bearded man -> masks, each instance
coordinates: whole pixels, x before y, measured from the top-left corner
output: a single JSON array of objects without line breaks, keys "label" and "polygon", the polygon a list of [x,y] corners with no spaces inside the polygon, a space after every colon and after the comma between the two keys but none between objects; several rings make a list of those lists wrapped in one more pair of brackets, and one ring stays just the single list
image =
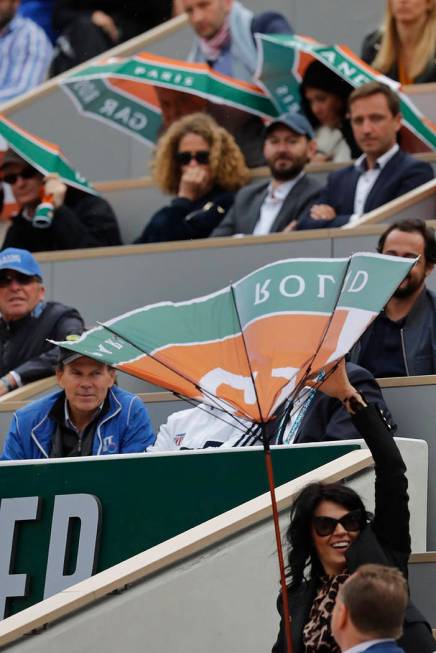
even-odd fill
[{"label": "bearded man", "polygon": [[271,174],[271,180],[258,182],[243,188],[237,193],[234,204],[218,227],[212,232],[212,236],[228,236],[236,234],[253,235],[264,235],[294,228],[300,216],[309,204],[315,200],[321,188],[321,184],[306,174],[305,166],[316,149],[313,128],[303,115],[295,113],[288,113],[282,115],[270,123],[264,133],[263,153]]},{"label": "bearded man", "polygon": [[376,378],[435,374],[436,370],[436,295],[426,287],[426,278],[432,273],[436,257],[436,246],[434,230],[419,219],[408,219],[390,225],[381,236],[378,245],[378,251],[383,254],[417,259],[416,263],[399,286],[380,314],[362,336],[351,352],[351,360],[372,372]]}]

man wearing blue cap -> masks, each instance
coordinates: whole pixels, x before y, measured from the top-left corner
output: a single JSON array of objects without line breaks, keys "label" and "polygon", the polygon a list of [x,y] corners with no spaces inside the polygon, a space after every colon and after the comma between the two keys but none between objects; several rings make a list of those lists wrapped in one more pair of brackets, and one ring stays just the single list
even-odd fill
[{"label": "man wearing blue cap", "polygon": [[64,340],[68,335],[81,333],[84,328],[83,320],[77,310],[57,302],[44,302],[45,289],[42,282],[42,275],[39,265],[30,252],[20,249],[8,248],[0,252],[0,396],[22,385],[54,374],[57,360],[57,349],[47,342],[47,338],[59,341]]},{"label": "man wearing blue cap", "polygon": [[261,181],[243,188],[237,193],[234,204],[218,227],[212,232],[212,236],[228,236],[236,234],[253,235],[262,235],[293,229],[299,217],[318,195],[321,185],[306,174],[304,168],[310,157],[316,150],[313,128],[303,115],[296,113],[287,113],[274,120],[265,130],[263,153],[272,175],[271,181]]}]

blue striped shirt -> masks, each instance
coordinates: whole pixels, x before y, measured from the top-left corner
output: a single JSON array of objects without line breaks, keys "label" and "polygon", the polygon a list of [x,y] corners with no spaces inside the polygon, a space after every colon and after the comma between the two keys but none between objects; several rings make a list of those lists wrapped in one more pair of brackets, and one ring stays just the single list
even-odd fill
[{"label": "blue striped shirt", "polygon": [[16,15],[4,28],[0,33],[0,103],[4,102],[24,93],[45,80],[53,53],[52,47],[44,31],[31,20]]}]

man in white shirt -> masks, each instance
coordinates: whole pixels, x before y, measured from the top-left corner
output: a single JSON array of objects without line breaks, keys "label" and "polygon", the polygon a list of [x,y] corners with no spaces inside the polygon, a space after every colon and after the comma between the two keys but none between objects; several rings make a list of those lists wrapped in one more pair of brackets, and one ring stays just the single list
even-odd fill
[{"label": "man in white shirt", "polygon": [[272,177],[270,181],[258,182],[243,188],[237,193],[234,204],[218,227],[212,232],[212,236],[227,236],[236,234],[251,235],[262,235],[292,229],[298,218],[317,196],[321,187],[318,181],[308,176],[304,169],[310,157],[316,150],[313,129],[305,117],[297,113],[287,113],[274,120],[265,130],[263,152],[267,164],[270,169]]},{"label": "man in white shirt", "polygon": [[332,633],[342,653],[405,653],[395,642],[401,637],[405,612],[408,601],[407,583],[399,569],[376,564],[367,564],[361,566],[340,588],[333,611],[331,623]]},{"label": "man in white shirt", "polygon": [[364,214],[433,179],[432,167],[427,163],[418,161],[400,149],[397,140],[398,133],[401,127],[401,119],[399,99],[392,89],[386,85],[378,82],[371,82],[353,90],[348,101],[351,123],[355,140],[363,154],[354,164],[329,175],[327,183],[320,196],[307,210],[298,224],[297,229],[306,229],[328,227],[339,227],[356,222]]}]

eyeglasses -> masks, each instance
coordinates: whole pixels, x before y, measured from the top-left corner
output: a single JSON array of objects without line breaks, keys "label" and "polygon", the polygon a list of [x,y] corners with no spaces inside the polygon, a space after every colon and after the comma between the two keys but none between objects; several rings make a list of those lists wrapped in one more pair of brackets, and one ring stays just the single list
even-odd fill
[{"label": "eyeglasses", "polygon": [[205,165],[209,163],[209,151],[205,150],[201,150],[196,152],[191,152],[187,151],[177,152],[175,156],[176,162],[180,165],[188,165],[194,158],[198,164]]},{"label": "eyeglasses", "polygon": [[17,283],[24,286],[29,285],[38,278],[37,277],[28,275],[18,272],[6,272],[0,271],[0,288],[4,288],[8,286],[15,281]]},{"label": "eyeglasses", "polygon": [[6,184],[14,185],[19,177],[24,180],[33,178],[38,176],[39,172],[34,168],[30,166],[24,167],[24,169],[17,173],[12,173],[4,175],[3,180]]},{"label": "eyeglasses", "polygon": [[324,537],[332,534],[335,530],[338,523],[340,523],[347,532],[356,532],[361,530],[365,524],[365,518],[361,510],[357,509],[358,510],[350,511],[338,519],[326,516],[314,516],[312,519],[313,526],[318,536]]}]

